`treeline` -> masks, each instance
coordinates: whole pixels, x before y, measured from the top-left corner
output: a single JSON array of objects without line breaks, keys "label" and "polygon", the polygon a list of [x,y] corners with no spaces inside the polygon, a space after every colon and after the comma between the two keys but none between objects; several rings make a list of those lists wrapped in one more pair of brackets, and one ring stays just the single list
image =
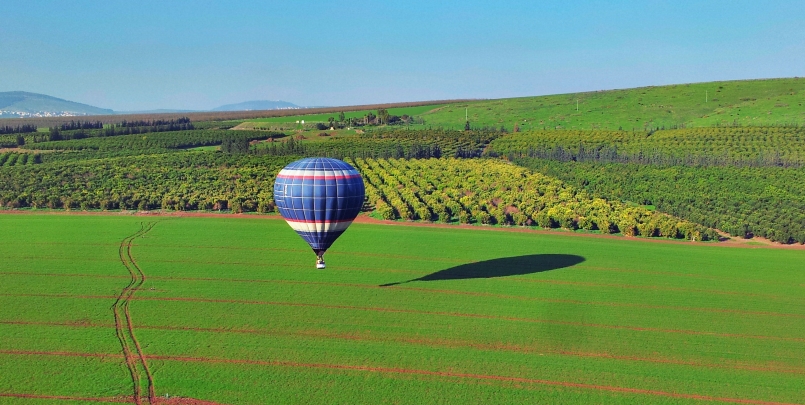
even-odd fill
[{"label": "treeline", "polygon": [[605,198],[632,201],[639,204],[655,205],[658,210],[713,228],[719,229],[738,237],[760,236],[780,243],[805,243],[805,184],[802,180],[805,176],[805,168],[757,167],[703,167],[677,166],[667,167],[630,163],[563,162],[554,160],[522,158],[514,160],[518,164],[558,178],[586,190],[591,194]]},{"label": "treeline", "polygon": [[63,131],[67,131],[85,129],[100,129],[104,128],[103,122],[99,121],[72,121],[59,125],[60,126],[51,127],[50,130],[53,131],[54,129]]},{"label": "treeline", "polygon": [[177,153],[54,163],[0,168],[0,207],[9,208],[35,207],[40,208],[89,210],[98,209],[153,210],[157,209],[178,210],[229,210],[233,212],[270,212],[275,209],[273,201],[273,184],[276,173],[295,157],[260,157],[249,155],[234,155],[217,152],[199,152],[195,153]]},{"label": "treeline", "polygon": [[281,137],[285,135],[278,132],[260,131],[205,130],[162,132],[111,137],[97,137],[64,141],[44,142],[33,144],[26,144],[23,148],[42,150],[71,151],[67,153],[50,153],[43,155],[43,160],[47,162],[69,160],[110,157],[131,156],[145,154],[163,153],[188,148],[219,145],[226,139],[250,141]]},{"label": "treeline", "polygon": [[[504,156],[509,160],[525,157],[554,160],[562,162],[576,161],[581,162],[612,163],[629,163],[666,166],[726,166],[749,167],[780,167],[797,168],[805,166],[805,161],[800,159],[788,160],[783,158],[784,154],[781,150],[768,150],[751,157],[737,157],[725,151],[719,154],[689,153],[680,156],[676,155],[669,155],[666,151],[657,149],[647,150],[640,150],[636,152],[624,152],[616,146],[607,146],[595,148],[586,147],[582,142],[577,148],[567,149],[563,146],[530,148],[524,152],[509,152]],[[486,155],[494,158],[500,156],[497,152],[491,151]]]},{"label": "treeline", "polygon": [[805,128],[790,126],[768,127],[726,127],[694,128],[652,131],[580,131],[566,130],[521,132],[497,139],[490,144],[485,153],[489,156],[506,156],[510,158],[531,157],[564,161],[585,161],[607,163],[632,163],[669,165],[781,167],[801,167],[805,165]]},{"label": "treeline", "polygon": [[382,218],[432,221],[525,226],[537,226],[544,228],[582,229],[604,233],[621,233],[628,236],[661,237],[694,240],[709,240],[718,238],[717,232],[688,221],[617,202],[592,197],[584,190],[579,191],[556,179],[493,159],[428,159],[424,160],[380,159],[358,159],[349,161],[364,175],[368,202]]},{"label": "treeline", "polygon": [[49,134],[37,135],[33,135],[31,141],[35,143],[40,142],[48,142],[66,140],[83,139],[91,137],[107,137],[124,135],[143,134],[159,132],[186,131],[196,129],[187,117],[174,120],[138,121],[124,121],[120,124],[115,124],[104,127],[103,123],[99,121],[95,122],[72,122],[56,127],[50,128]]},{"label": "treeline", "polygon": [[190,118],[186,117],[182,117],[177,119],[168,119],[146,120],[134,120],[130,121],[124,120],[118,125],[124,127],[133,127],[156,126],[177,125],[186,124],[190,124],[191,122]]},{"label": "treeline", "polygon": [[288,155],[332,157],[341,159],[350,157],[371,158],[397,158],[416,159],[450,157],[469,158],[481,156],[487,144],[502,134],[496,131],[463,131],[439,129],[412,130],[402,129],[386,129],[366,132],[355,136],[334,138],[316,142],[303,142],[292,139],[280,143],[276,142],[261,145],[252,152],[259,155],[281,156]]},{"label": "treeline", "polygon": [[37,132],[37,126],[30,124],[24,124],[22,125],[18,125],[13,127],[11,126],[0,126],[0,135],[11,134],[24,133]]},{"label": "treeline", "polygon": [[[271,142],[258,148],[249,150],[249,153],[261,156],[317,156],[341,159],[350,158],[404,158],[408,159],[419,158],[439,158],[444,156],[440,144],[403,143],[391,140],[367,140],[351,138],[338,138],[320,142],[302,142],[291,138],[283,142]],[[242,150],[235,150],[234,154]],[[226,150],[223,145],[221,150]]]}]

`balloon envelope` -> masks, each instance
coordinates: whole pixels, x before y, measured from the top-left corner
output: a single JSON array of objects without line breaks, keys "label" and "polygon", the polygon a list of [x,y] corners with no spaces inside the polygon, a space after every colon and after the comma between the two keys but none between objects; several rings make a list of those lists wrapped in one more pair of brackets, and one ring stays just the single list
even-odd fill
[{"label": "balloon envelope", "polygon": [[289,225],[304,239],[320,257],[347,228],[359,213],[364,203],[364,185],[361,175],[354,167],[338,159],[326,158],[306,158],[291,163],[278,173],[274,187],[274,198],[276,206]]}]

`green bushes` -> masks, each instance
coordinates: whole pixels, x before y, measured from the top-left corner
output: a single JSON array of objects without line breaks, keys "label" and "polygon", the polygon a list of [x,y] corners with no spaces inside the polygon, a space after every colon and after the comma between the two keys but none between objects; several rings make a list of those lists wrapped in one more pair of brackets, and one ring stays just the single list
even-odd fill
[{"label": "green bushes", "polygon": [[[551,160],[523,158],[515,160],[518,164],[559,178],[592,194],[611,199],[632,201],[639,204],[650,204],[656,206],[657,210],[712,228],[716,228],[738,237],[760,236],[783,243],[805,243],[805,175],[805,168],[759,167],[661,167],[652,165],[584,162],[559,162]],[[695,230],[667,221],[661,221],[655,226],[660,236],[673,238],[682,237],[689,239],[700,237]]]},{"label": "green bushes", "polygon": [[273,183],[277,172],[294,158],[290,157],[258,157],[246,155],[229,155],[218,152],[188,152],[166,154],[20,166],[0,168],[0,207],[18,208],[25,207],[44,207],[70,209],[106,209],[149,210],[158,209],[181,210],[210,210],[229,209],[246,212],[273,211]]},{"label": "green bushes", "polygon": [[452,222],[526,226],[537,225],[544,228],[599,230],[604,233],[620,232],[630,236],[663,236],[701,240],[717,238],[716,232],[699,225],[645,209],[589,196],[586,191],[578,191],[556,179],[493,159],[421,159],[413,160],[391,159],[355,159],[350,161],[362,174],[378,213],[383,219],[435,220],[442,222]]},{"label": "green bushes", "polygon": [[74,151],[69,153],[50,153],[45,156],[45,161],[71,160],[93,158],[129,156],[169,152],[181,149],[203,146],[219,145],[225,141],[238,143],[284,136],[280,133],[261,131],[204,130],[162,132],[111,137],[88,138],[76,140],[48,142],[43,142],[24,146],[28,148],[43,150]]},{"label": "green bushes", "polygon": [[490,156],[503,155],[513,157],[531,157],[563,161],[584,161],[608,163],[633,163],[663,165],[728,166],[747,166],[762,167],[783,166],[800,167],[805,165],[805,128],[797,127],[710,127],[667,130],[653,132],[556,130],[522,132],[493,140],[486,151]]}]

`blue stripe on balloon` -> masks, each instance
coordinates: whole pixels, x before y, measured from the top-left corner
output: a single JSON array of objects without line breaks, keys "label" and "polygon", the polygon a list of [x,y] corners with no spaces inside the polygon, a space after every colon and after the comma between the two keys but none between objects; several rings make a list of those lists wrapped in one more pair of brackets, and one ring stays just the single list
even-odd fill
[{"label": "blue stripe on balloon", "polygon": [[[353,220],[360,211],[364,201],[364,185],[361,177],[327,179],[301,178],[305,172],[323,172],[327,176],[339,176],[344,171],[359,173],[352,166],[340,160],[328,158],[307,158],[290,163],[285,169],[301,171],[297,176],[291,175],[277,178],[274,187],[275,202],[282,216],[289,221],[304,221],[318,223]],[[344,231],[326,231],[310,232],[297,231],[311,246],[315,250],[327,250]]]}]

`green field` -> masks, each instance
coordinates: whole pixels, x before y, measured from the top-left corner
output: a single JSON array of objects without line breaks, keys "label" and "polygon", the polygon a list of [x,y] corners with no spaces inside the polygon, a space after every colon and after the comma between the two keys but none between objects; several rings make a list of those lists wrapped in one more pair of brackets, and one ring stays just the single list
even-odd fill
[{"label": "green field", "polygon": [[[319,122],[326,122],[331,118],[338,119],[339,113],[329,113],[325,114],[317,114],[301,115],[282,117],[274,117],[254,119],[248,121],[253,122],[286,123],[294,123],[300,120],[305,120],[306,123]],[[389,115],[403,116],[401,115],[417,116],[440,107],[442,105],[427,105],[423,106],[394,108],[388,108]],[[345,118],[361,118],[370,113],[376,113],[376,110],[365,110],[361,111],[355,111],[345,112]]]},{"label": "green field", "polygon": [[466,108],[472,126],[506,127],[511,132],[515,123],[522,129],[611,129],[638,130],[682,125],[700,127],[731,124],[752,125],[805,124],[805,79],[779,79],[715,82],[661,86],[518,98],[451,104],[432,112],[421,115],[427,125],[464,128]]},{"label": "green field", "polygon": [[[137,389],[146,404],[150,385],[155,396],[191,397],[224,404],[310,403],[345,404],[618,403],[622,404],[751,403],[804,403],[805,347],[805,250],[730,248],[714,245],[514,232],[354,224],[327,255],[328,270],[316,271],[309,247],[280,220],[268,218],[196,218],[46,215],[0,215],[4,237],[0,254],[0,402],[12,404],[75,403],[130,400]],[[133,354],[127,363],[124,348]]]}]

